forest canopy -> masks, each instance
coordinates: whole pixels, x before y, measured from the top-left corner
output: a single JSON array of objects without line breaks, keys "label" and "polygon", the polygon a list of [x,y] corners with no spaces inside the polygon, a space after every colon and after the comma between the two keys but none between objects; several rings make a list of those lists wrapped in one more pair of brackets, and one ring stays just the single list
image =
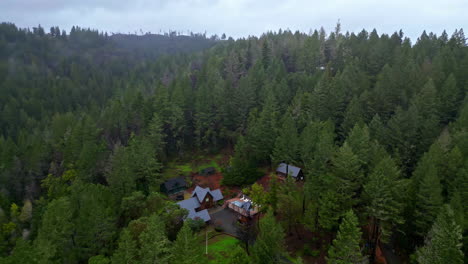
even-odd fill
[{"label": "forest canopy", "polygon": [[251,192],[266,205],[252,246],[239,245],[229,258],[238,263],[278,263],[292,258],[284,241],[286,235],[303,230],[322,236],[319,241],[302,240],[305,246],[313,244],[323,252],[320,258],[329,263],[359,263],[364,259],[375,260],[375,246],[382,244],[391,245],[403,259],[417,263],[463,263],[467,251],[468,213],[468,48],[463,30],[438,35],[424,31],[416,41],[406,38],[401,30],[390,35],[374,31],[342,32],[339,24],[331,33],[321,29],[306,33],[283,30],[239,39],[193,34],[185,36],[174,33],[163,35],[113,35],[76,26],[66,33],[58,27],[23,29],[9,23],[1,23],[0,32],[0,263],[162,263],[206,263],[196,229],[183,220],[187,213],[160,192],[164,169],[173,159],[189,159],[193,153],[216,154],[226,150],[230,153],[229,165],[223,168],[223,186],[248,187],[263,175],[259,168],[274,169],[280,161],[302,167],[306,178],[303,187],[289,181],[279,185],[273,184],[268,192],[253,184]]}]

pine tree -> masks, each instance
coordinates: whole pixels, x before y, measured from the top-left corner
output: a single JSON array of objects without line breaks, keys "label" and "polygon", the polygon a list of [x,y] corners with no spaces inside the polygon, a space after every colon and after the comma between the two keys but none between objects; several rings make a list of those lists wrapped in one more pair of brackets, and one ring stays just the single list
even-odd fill
[{"label": "pine tree", "polygon": [[122,197],[129,196],[132,192],[136,190],[136,184],[135,175],[133,174],[131,161],[126,147],[115,145],[113,153],[110,158],[110,168],[107,173],[106,178],[108,184],[111,189],[115,194],[116,197]]},{"label": "pine tree", "polygon": [[358,156],[355,155],[351,147],[350,147],[346,141],[338,151],[335,156],[332,160],[332,166],[331,172],[337,181],[333,183],[331,182],[329,184],[336,185],[337,191],[342,197],[344,200],[342,201],[345,205],[346,211],[350,208],[346,208],[347,207],[352,205],[357,202],[355,199],[351,199],[356,197],[358,189],[362,188],[363,180],[363,174],[361,168],[361,162]]},{"label": "pine tree", "polygon": [[257,118],[251,118],[248,125],[248,129],[246,137],[246,142],[251,150],[250,156],[256,161],[260,163],[264,163],[270,160],[270,156],[276,139],[277,131],[277,103],[271,91],[268,94],[262,110]]},{"label": "pine tree", "polygon": [[73,240],[76,246],[76,254],[82,260],[86,260],[90,257],[101,253],[106,254],[110,252],[109,244],[113,239],[117,229],[115,223],[116,214],[114,197],[108,187],[102,185],[84,184],[78,182],[73,184],[70,196],[71,207],[74,213],[73,223],[75,227],[74,236]]},{"label": "pine tree", "polygon": [[298,225],[303,222],[303,206],[304,198],[303,191],[296,186],[295,180],[291,177],[287,177],[286,181],[281,187],[279,194],[278,211],[284,216],[284,220],[288,228],[288,233],[291,234],[293,226],[295,228],[296,234],[301,239],[301,234],[298,230]]},{"label": "pine tree", "polygon": [[461,250],[462,245],[461,241],[462,237],[462,232],[460,227],[455,223],[453,210],[448,205],[444,205],[440,211],[437,218],[427,236],[423,247],[417,250],[416,257],[419,264],[442,264],[447,263],[460,264],[464,263],[464,256]]},{"label": "pine tree", "polygon": [[371,224],[371,232],[369,238],[371,247],[372,245],[371,262],[375,256],[375,251],[380,241],[387,241],[390,236],[397,225],[403,223],[403,219],[401,215],[403,206],[401,200],[398,196],[403,194],[401,181],[399,179],[399,172],[393,160],[389,157],[384,157],[370,173],[368,181],[364,186],[364,199],[366,203],[366,211],[367,215],[370,219]]},{"label": "pine tree", "polygon": [[171,262],[174,263],[186,264],[197,263],[203,263],[204,261],[202,256],[203,250],[200,245],[200,242],[197,237],[192,231],[187,223],[184,223],[182,228],[177,235],[177,239],[174,242],[172,249],[171,248],[172,253],[172,257]]},{"label": "pine tree", "polygon": [[252,157],[252,153],[249,152],[249,146],[247,146],[244,137],[240,136],[237,143],[235,147],[235,151],[234,155],[230,160],[230,166],[226,170],[224,174],[223,180],[223,184],[228,185],[237,185],[248,184],[254,182],[259,176]]},{"label": "pine tree", "polygon": [[262,62],[264,69],[267,69],[269,66],[271,62],[272,58],[272,51],[267,39],[266,38],[263,40],[262,51]]},{"label": "pine tree", "polygon": [[343,215],[343,210],[341,205],[342,201],[340,195],[335,192],[336,191],[330,190],[322,191],[318,200],[318,224],[323,228],[327,230],[331,230],[335,229],[338,223],[339,218]]},{"label": "pine tree", "polygon": [[358,220],[356,216],[352,210],[349,210],[344,216],[338,232],[336,237],[333,241],[333,243],[328,252],[327,263],[332,264],[362,263],[363,259],[359,245],[361,237],[361,233],[360,229],[358,225]]},{"label": "pine tree", "polygon": [[42,219],[42,223],[35,241],[35,246],[38,250],[40,262],[47,263],[59,261],[60,262],[75,262],[76,260],[74,254],[72,254],[73,246],[73,234],[75,230],[72,219],[73,213],[69,199],[63,196],[62,198],[54,200],[48,204]]},{"label": "pine tree", "polygon": [[349,146],[354,154],[358,157],[363,172],[367,172],[368,166],[371,160],[370,151],[371,146],[370,135],[367,125],[362,125],[356,124],[352,129],[349,134],[345,141]]},{"label": "pine tree", "polygon": [[307,170],[312,173],[318,175],[322,172],[324,172],[328,163],[331,159],[335,151],[335,132],[334,134],[335,127],[331,121],[326,121],[324,122],[312,122],[302,131],[300,138],[300,145],[299,149],[302,162]]},{"label": "pine tree", "polygon": [[450,74],[439,91],[438,96],[443,103],[440,104],[440,109],[437,111],[440,113],[441,121],[442,123],[447,124],[455,120],[457,112],[459,105],[460,95],[454,75]]},{"label": "pine tree", "polygon": [[277,164],[281,162],[285,162],[288,164],[295,164],[298,160],[298,154],[299,142],[298,135],[295,123],[290,114],[286,114],[282,120],[282,125],[278,132],[278,135],[275,142],[275,146],[273,150],[273,154],[271,156],[272,164]]},{"label": "pine tree", "polygon": [[149,124],[148,131],[149,138],[156,152],[159,159],[164,160],[166,156],[165,147],[166,144],[165,139],[165,135],[163,132],[163,125],[161,120],[157,114],[158,113],[154,113],[152,118]]},{"label": "pine tree", "polygon": [[132,235],[128,229],[125,229],[121,232],[117,250],[114,253],[111,259],[112,263],[119,264],[134,264],[139,263],[138,255],[137,242],[133,239]]},{"label": "pine tree", "polygon": [[419,190],[416,196],[414,216],[414,220],[413,223],[415,227],[415,231],[420,237],[424,236],[429,229],[431,225],[435,219],[443,202],[442,195],[442,189],[435,165],[432,164],[431,163],[427,169],[427,173],[421,181],[419,185]]},{"label": "pine tree", "polygon": [[418,145],[419,127],[419,123],[420,117],[415,107],[411,107],[406,111],[399,107],[397,107],[395,113],[387,123],[388,131],[387,135],[388,137],[388,143],[391,147],[392,153],[397,154],[400,161],[403,166],[402,171],[404,173],[408,173],[412,171],[414,165],[418,159],[420,154],[422,154],[421,150],[416,147]]},{"label": "pine tree", "polygon": [[227,263],[230,264],[249,264],[250,262],[249,256],[246,253],[244,249],[237,245],[231,252],[230,250],[230,254],[227,260]]},{"label": "pine tree", "polygon": [[254,245],[253,246],[251,251],[251,255],[253,263],[260,264],[264,264],[275,263],[279,262],[284,251],[284,234],[283,229],[279,223],[277,223],[271,211],[270,211],[260,220],[259,227],[260,225],[260,230]]},{"label": "pine tree", "polygon": [[373,140],[377,140],[380,144],[385,145],[387,145],[388,139],[386,136],[386,131],[387,133],[386,127],[384,126],[380,117],[378,114],[374,115],[374,116],[369,124],[369,131],[370,135]]},{"label": "pine tree", "polygon": [[140,249],[139,254],[141,259],[141,263],[146,264],[160,263],[162,264],[167,263],[171,263],[171,253],[170,249],[171,247],[170,243],[165,234],[164,222],[162,220],[158,215],[154,214],[148,218],[147,223],[146,229],[141,233],[139,237],[140,245]]},{"label": "pine tree", "polygon": [[344,119],[342,124],[341,125],[341,137],[344,138],[346,137],[352,128],[356,125],[362,126],[364,122],[364,111],[360,101],[356,96],[352,98],[352,99],[348,105],[344,115]]}]

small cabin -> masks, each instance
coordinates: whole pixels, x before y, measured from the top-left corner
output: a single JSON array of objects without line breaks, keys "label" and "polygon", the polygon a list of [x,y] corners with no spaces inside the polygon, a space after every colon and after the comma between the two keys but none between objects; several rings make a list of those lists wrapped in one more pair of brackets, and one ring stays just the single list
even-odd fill
[{"label": "small cabin", "polygon": [[304,175],[301,168],[288,164],[284,163],[280,163],[277,169],[276,170],[277,175],[280,177],[285,178],[289,175],[295,179],[297,181],[302,180],[300,181],[304,180]]},{"label": "small cabin", "polygon": [[203,169],[198,173],[201,175],[206,176],[211,175],[216,173],[216,169],[213,167],[209,167],[204,169]]},{"label": "small cabin", "polygon": [[174,178],[167,181],[161,184],[160,187],[161,192],[162,192],[169,196],[178,196],[182,195],[182,200],[183,198],[183,192],[187,189],[186,182],[184,177],[177,177],[179,178]]}]

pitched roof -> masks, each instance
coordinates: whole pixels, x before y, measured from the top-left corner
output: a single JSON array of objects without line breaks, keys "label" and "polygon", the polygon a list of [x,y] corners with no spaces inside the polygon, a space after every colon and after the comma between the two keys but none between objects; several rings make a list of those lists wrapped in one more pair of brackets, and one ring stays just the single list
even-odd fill
[{"label": "pitched roof", "polygon": [[217,190],[210,191],[210,192],[213,197],[214,201],[222,200],[224,198],[222,194],[220,189],[215,189]]},{"label": "pitched roof", "polygon": [[186,209],[190,211],[191,210],[195,210],[195,209],[200,207],[200,203],[198,201],[195,197],[192,197],[192,198],[178,202],[177,204],[182,208]]},{"label": "pitched roof", "polygon": [[183,177],[179,177],[168,180],[162,184],[164,185],[166,190],[169,191],[180,187],[183,186],[185,187],[186,185],[185,178]]},{"label": "pitched roof", "polygon": [[209,188],[202,188],[198,186],[197,185],[193,192],[191,196],[192,197],[196,196],[197,197],[199,202],[202,202],[206,195],[209,191]]},{"label": "pitched roof", "polygon": [[211,220],[211,218],[209,214],[207,209],[205,209],[198,212],[195,212],[195,214],[189,214],[189,216],[188,217],[194,220],[198,218],[202,219],[206,222]]},{"label": "pitched roof", "polygon": [[192,194],[192,197],[196,196],[197,197],[199,202],[202,202],[208,193],[212,196],[214,201],[217,201],[223,199],[223,196],[220,190],[221,189],[217,189],[212,191],[209,187],[205,188],[201,188],[200,186],[196,186],[196,187]]},{"label": "pitched roof", "polygon": [[194,220],[197,218],[203,219],[205,222],[211,220],[207,209],[197,212],[196,213],[195,209],[200,207],[200,203],[198,202],[197,198],[193,197],[192,198],[178,202],[177,204],[182,208],[188,210],[188,215],[187,217]]},{"label": "pitched roof", "polygon": [[280,163],[276,171],[277,172],[283,173],[286,174],[286,170],[288,170],[288,175],[289,173],[292,177],[296,178],[299,174],[301,170],[301,168],[291,165],[284,163]]}]

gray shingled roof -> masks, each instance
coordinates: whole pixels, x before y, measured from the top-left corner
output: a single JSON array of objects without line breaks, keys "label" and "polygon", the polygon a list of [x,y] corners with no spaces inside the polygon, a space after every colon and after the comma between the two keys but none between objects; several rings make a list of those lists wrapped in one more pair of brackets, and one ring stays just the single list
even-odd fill
[{"label": "gray shingled roof", "polygon": [[[280,163],[276,171],[277,172],[283,173],[286,174],[286,169],[288,169],[288,174],[295,178],[297,177],[301,170],[301,168],[292,165],[288,165],[285,163]],[[286,168],[287,167],[289,168]]]},{"label": "gray shingled roof", "polygon": [[177,204],[182,208],[188,210],[188,215],[187,217],[194,220],[197,218],[203,219],[205,222],[211,220],[207,209],[197,212],[195,210],[200,207],[200,203],[198,202],[197,198],[193,197],[192,198],[178,202]]},{"label": "gray shingled roof", "polygon": [[195,209],[200,207],[200,203],[198,202],[197,198],[193,197],[192,198],[178,202],[177,204],[182,208],[189,210],[189,214],[192,209],[194,211]]},{"label": "gray shingled roof", "polygon": [[197,185],[193,192],[191,197],[194,197],[196,195],[200,203],[201,202],[202,202],[206,195],[209,191],[209,188],[202,188],[198,186]]},{"label": "gray shingled roof", "polygon": [[211,220],[211,218],[209,214],[207,209],[205,209],[203,210],[198,212],[194,212],[196,213],[188,216],[188,217],[194,220],[197,218],[203,219],[206,222]]},{"label": "gray shingled roof", "polygon": [[192,197],[193,197],[196,195],[200,203],[201,202],[202,202],[205,197],[207,193],[210,193],[214,200],[215,201],[217,201],[223,199],[223,196],[220,190],[221,189],[211,190],[209,189],[211,188],[202,188],[198,186],[197,185],[194,191],[193,190]]},{"label": "gray shingled roof", "polygon": [[223,196],[220,189],[215,189],[217,190],[210,191],[210,192],[214,199],[214,201],[222,200],[223,198]]}]

